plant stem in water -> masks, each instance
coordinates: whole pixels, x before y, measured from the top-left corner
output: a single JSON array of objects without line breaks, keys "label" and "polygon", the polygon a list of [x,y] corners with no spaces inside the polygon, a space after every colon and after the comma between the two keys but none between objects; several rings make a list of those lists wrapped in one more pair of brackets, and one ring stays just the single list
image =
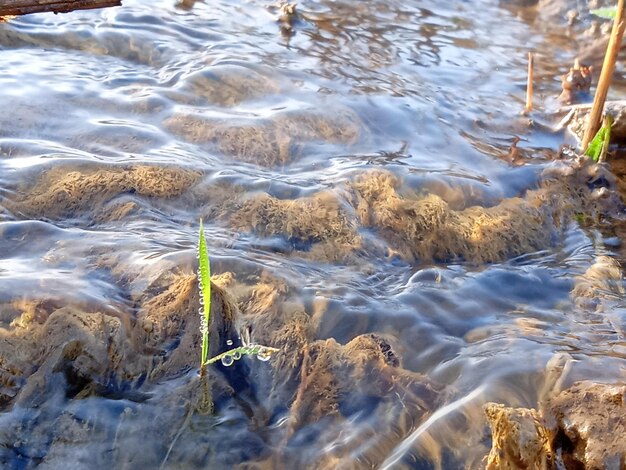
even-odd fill
[{"label": "plant stem in water", "polygon": [[592,109],[588,119],[587,126],[582,140],[581,147],[584,152],[600,127],[600,123],[606,99],[614,70],[617,57],[621,44],[626,24],[623,20],[624,6],[625,0],[619,0],[615,17],[601,73],[594,98]]}]

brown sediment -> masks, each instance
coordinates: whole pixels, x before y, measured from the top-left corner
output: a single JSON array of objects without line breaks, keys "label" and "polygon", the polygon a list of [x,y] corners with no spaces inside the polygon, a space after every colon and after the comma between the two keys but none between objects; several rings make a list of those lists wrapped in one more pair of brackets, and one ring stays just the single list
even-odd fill
[{"label": "brown sediment", "polygon": [[530,190],[522,197],[505,199],[492,207],[474,206],[455,211],[437,194],[424,194],[403,188],[401,179],[390,172],[377,170],[358,174],[343,190],[322,192],[315,195],[294,200],[278,199],[264,193],[233,204],[234,209],[224,211],[230,226],[238,230],[253,232],[261,236],[284,236],[305,256],[316,259],[348,261],[355,258],[361,250],[380,254],[382,246],[389,256],[397,256],[409,262],[458,259],[476,263],[495,262],[548,247],[564,221],[572,220],[578,212],[592,218],[610,210],[614,198],[595,197],[595,193],[587,187],[587,183],[601,180],[606,172],[596,166],[583,162],[580,169],[571,168],[546,181],[537,190]]},{"label": "brown sediment", "polygon": [[237,285],[237,281],[229,280],[241,311],[241,324],[243,329],[250,328],[252,341],[281,348],[271,359],[272,369],[267,403],[270,409],[287,407],[288,425],[279,448],[268,462],[285,467],[308,465],[292,447],[290,439],[299,430],[323,420],[330,420],[338,425],[322,432],[322,439],[327,432],[333,433],[346,426],[352,428],[347,418],[354,412],[354,401],[364,400],[371,405],[375,403],[377,412],[384,413],[386,424],[378,426],[376,434],[366,423],[359,432],[361,436],[338,447],[318,463],[316,468],[332,468],[339,462],[344,461],[368,438],[373,446],[357,451],[363,454],[363,460],[375,462],[388,453],[378,451],[383,448],[389,452],[419,423],[423,421],[442,398],[443,387],[423,376],[400,368],[400,360],[387,339],[375,334],[359,335],[343,346],[333,339],[316,340],[317,326],[300,302],[293,298],[292,287],[283,280],[264,272],[254,285]]},{"label": "brown sediment", "polygon": [[524,197],[504,199],[498,204],[491,207],[476,206],[456,211],[449,208],[448,204],[436,195],[400,194],[401,183],[398,178],[387,172],[375,171],[358,176],[351,185],[353,189],[352,204],[362,226],[372,228],[388,243],[389,247],[406,260],[461,259],[472,262],[494,262],[549,246],[551,238],[558,229],[562,221],[572,217],[576,211],[586,211],[593,214],[594,208],[590,200],[591,192],[584,186],[587,176],[581,169],[569,175],[545,182],[539,189],[528,191]]},{"label": "brown sediment", "polygon": [[[626,159],[621,153],[615,158],[608,161],[609,165],[613,174],[615,175],[618,189],[624,200],[626,200]],[[624,115],[626,118],[626,105],[624,108]],[[626,119],[624,119],[625,127],[626,130]],[[626,132],[623,134],[626,135]]]},{"label": "brown sediment", "polygon": [[[538,391],[538,409],[512,408],[499,404],[490,403],[485,406],[485,412],[492,432],[492,447],[487,459],[487,469],[581,469],[598,470],[608,468],[622,469],[626,467],[626,386],[618,369],[612,375],[613,384],[586,381],[572,382],[574,364],[579,362],[568,354],[560,352],[554,355],[546,365],[543,385]],[[622,333],[619,326],[606,317],[610,300],[622,299],[624,291],[622,271],[619,263],[615,258],[599,255],[583,275],[576,277],[571,296],[578,309],[586,311],[584,322],[608,321],[616,336]],[[596,318],[589,320],[589,312],[596,312]],[[604,333],[599,340],[608,341]],[[593,348],[591,338],[588,347]]]},{"label": "brown sediment", "polygon": [[[474,263],[495,262],[548,247],[564,221],[573,220],[577,214],[584,214],[588,220],[609,216],[620,207],[619,197],[614,194],[615,178],[602,166],[583,161],[563,165],[536,188],[518,197],[503,199],[496,205],[463,207],[444,185],[441,196],[406,187],[401,178],[388,171],[376,170],[358,173],[343,185],[295,199],[279,198],[263,192],[247,193],[244,187],[222,183],[198,185],[202,173],[182,168],[139,165],[84,165],[61,167],[44,171],[33,184],[24,184],[3,202],[12,213],[30,217],[56,219],[89,215],[96,222],[123,220],[138,213],[149,199],[167,199],[176,197],[190,205],[202,205],[205,218],[240,232],[253,233],[261,237],[282,237],[298,256],[324,261],[357,262],[366,253],[378,257],[398,257],[410,263],[435,260],[462,260]],[[452,200],[449,205],[442,197]],[[441,188],[431,185],[430,190]]]},{"label": "brown sediment", "polygon": [[[195,274],[166,274],[150,287],[141,301],[141,308],[138,313],[137,344],[143,344],[153,355],[155,351],[164,358],[163,362],[156,365],[151,375],[157,377],[166,374],[176,374],[192,365],[197,366],[193,361],[198,361],[201,341],[199,308],[200,308],[197,286],[197,278]],[[209,357],[215,356],[226,349],[226,341],[235,339],[237,335],[237,320],[238,310],[234,302],[223,289],[213,284],[211,294],[211,325]],[[178,348],[168,353],[162,348],[174,339],[178,341]]]},{"label": "brown sediment", "polygon": [[310,344],[303,352],[303,360],[300,369],[299,385],[290,412],[290,434],[307,424],[318,421],[325,416],[334,415],[339,412],[339,386],[336,384],[338,369],[346,360],[341,347],[336,341],[331,339]]},{"label": "brown sediment", "polygon": [[175,116],[164,122],[164,126],[172,133],[196,144],[207,144],[211,146],[218,152],[245,162],[253,163],[263,166],[271,166],[288,163],[299,152],[291,137],[282,134],[267,120],[252,121],[245,125],[241,125],[240,120],[233,122],[209,119],[199,115],[187,114],[175,115]]},{"label": "brown sediment", "polygon": [[[324,436],[349,424],[351,404],[362,400],[395,418],[376,433],[370,433],[366,424],[360,432],[359,438],[337,448],[320,463],[320,469],[341,465],[362,439],[372,439],[372,448],[391,450],[419,424],[442,399],[442,388],[424,377],[402,369],[390,343],[378,335],[362,335],[343,345],[333,340],[317,340],[318,326],[301,303],[293,299],[289,284],[266,275],[253,285],[239,285],[232,275],[224,275],[214,281],[213,307],[212,354],[225,349],[224,339],[235,336],[240,324],[251,328],[253,341],[282,349],[272,360],[273,370],[269,383],[270,391],[266,405],[270,410],[286,406],[290,424],[278,456],[279,463],[299,465],[300,461],[292,451],[289,436],[326,418],[336,424]],[[32,404],[42,401],[48,387],[54,387],[53,375],[61,370],[73,397],[110,393],[117,383],[135,383],[145,376],[151,382],[197,368],[199,335],[198,299],[195,274],[164,262],[152,273],[130,268],[117,256],[103,256],[100,262],[128,288],[133,311],[118,315],[72,307],[21,305],[25,320],[4,331],[0,349],[2,372],[2,402]],[[480,243],[488,244],[500,236],[516,244],[512,248],[495,244],[497,257],[509,256],[521,248],[538,248],[534,243],[550,243],[546,238],[531,238],[531,242],[513,238],[509,230],[520,226],[506,219],[523,217],[526,232],[541,228],[556,229],[561,219],[585,206],[586,186],[570,175],[529,193],[525,197],[506,200],[491,208],[475,207],[454,211],[436,194],[421,194],[402,186],[401,179],[388,172],[375,171],[362,174],[337,192],[326,191],[298,200],[280,200],[264,194],[257,202],[238,191],[234,198],[223,197],[208,209],[221,214],[221,220],[265,236],[284,235],[314,245],[318,244],[346,250],[345,244],[354,243],[361,250],[371,241],[361,238],[358,227],[370,228],[389,246],[408,259],[440,253],[477,259]],[[360,448],[364,461],[372,462],[388,452],[371,453]],[[9,358],[9,350],[19,347],[24,358]],[[26,343],[33,334],[39,339],[43,349]],[[441,248],[444,235],[457,244]],[[40,368],[36,374],[24,367],[31,362]],[[429,251],[417,251],[414,244],[424,243]],[[477,225],[473,232],[459,227]],[[257,412],[262,424],[266,412]]]},{"label": "brown sediment", "polygon": [[211,66],[210,68],[197,72],[185,79],[182,90],[195,100],[200,97],[215,105],[224,106],[232,106],[258,98],[265,98],[280,91],[278,84],[272,81],[263,75],[251,69],[237,66]]},{"label": "brown sediment", "polygon": [[[335,425],[329,427],[334,449],[316,461],[316,468],[329,469],[349,464],[355,468],[370,468],[382,463],[385,457],[408,436],[417,424],[423,422],[444,398],[443,387],[421,375],[410,372],[398,367],[398,360],[388,342],[377,334],[359,335],[344,346],[331,339],[313,342],[305,347],[295,397],[289,411],[289,426],[286,437],[290,437],[298,430],[322,419],[331,420]],[[351,410],[358,407],[359,403],[375,405],[376,413],[382,414],[374,429],[374,424],[365,422],[355,429],[345,421]],[[309,465],[296,458],[287,443],[278,460],[279,464],[288,466]],[[337,443],[335,434],[348,429],[355,434],[355,438]],[[362,464],[355,465],[355,455]],[[281,374],[279,368],[274,373]]]},{"label": "brown sediment", "polygon": [[611,468],[623,468],[626,464],[626,386],[601,384],[589,382],[580,382],[556,396],[548,400],[544,414],[549,420],[551,426],[556,425],[552,445],[563,449],[562,457],[565,468],[581,468],[597,470]]},{"label": "brown sediment", "polygon": [[[281,351],[272,358],[268,382],[269,398],[261,397],[261,403],[249,402],[258,425],[264,425],[273,410],[287,409],[289,427],[282,430],[284,440],[272,458],[281,463],[298,465],[302,462],[292,448],[290,438],[296,431],[325,419],[333,420],[344,428],[353,426],[349,418],[355,411],[354,400],[362,400],[387,417],[384,427],[377,426],[377,434],[370,424],[359,430],[362,438],[372,441],[372,447],[360,450],[366,461],[380,459],[385,453],[371,452],[373,448],[391,450],[420,422],[426,418],[442,397],[442,387],[422,376],[402,369],[390,343],[383,337],[371,334],[359,336],[343,346],[333,340],[316,340],[317,327],[285,281],[265,274],[255,284],[241,284],[229,273],[215,278],[212,291],[211,356],[227,349],[226,339],[237,339],[239,328],[251,328],[253,342],[279,347]],[[16,402],[25,407],[39,407],[57,392],[74,399],[96,396],[129,397],[143,401],[141,390],[165,378],[174,378],[198,367],[200,340],[196,273],[178,272],[166,264],[156,263],[152,274],[130,270],[130,276],[144,276],[151,280],[140,295],[132,295],[128,310],[113,313],[87,310],[79,306],[30,301],[15,301],[15,317],[22,310],[30,319],[0,331],[0,402],[4,407]],[[79,443],[86,439],[109,439],[94,429],[83,429],[76,419],[60,411],[56,424],[69,420],[65,429],[55,432],[45,445],[51,447],[46,462],[62,457],[64,446]],[[196,380],[182,386],[171,406],[188,409],[201,399],[200,386]],[[360,437],[333,451],[323,463],[329,469],[359,448]],[[184,414],[182,410],[158,419],[163,427],[186,432]],[[234,392],[226,380],[214,371],[210,377],[220,397],[233,396]],[[21,439],[29,439],[29,429],[14,430]],[[164,436],[168,446],[178,432],[168,431]],[[320,433],[325,438],[340,428],[334,428]],[[153,465],[153,460],[146,459],[146,465]],[[125,279],[130,284],[139,280]]]},{"label": "brown sediment", "polygon": [[594,309],[602,306],[602,299],[609,296],[616,298],[620,298],[625,294],[622,282],[623,280],[622,269],[619,262],[615,259],[608,256],[598,256],[593,265],[590,266],[583,275],[579,276],[575,279],[575,285],[571,295],[578,307],[589,309]]},{"label": "brown sediment", "polygon": [[258,195],[243,202],[240,207],[230,218],[230,224],[235,230],[254,232],[266,237],[281,235],[298,244],[308,244],[330,242],[334,245],[334,249],[341,252],[347,252],[358,248],[361,244],[360,237],[357,232],[355,221],[351,220],[335,194],[330,192],[321,192],[310,197],[291,200],[281,200],[265,194]]},{"label": "brown sediment", "polygon": [[138,212],[141,206],[135,201],[131,200],[125,200],[122,196],[118,199],[105,204],[102,208],[97,216],[97,220],[106,221],[117,221],[122,220]]},{"label": "brown sediment", "polygon": [[462,184],[455,184],[455,181],[445,180],[447,179],[433,177],[424,181],[420,187],[420,192],[424,194],[435,194],[447,203],[449,208],[456,211],[462,210],[466,208],[484,204],[487,197],[482,190],[481,185],[473,184],[468,185]]},{"label": "brown sediment", "polygon": [[[49,380],[55,372],[62,371],[66,375],[67,386],[73,389],[76,395],[87,396],[146,376],[153,380],[166,376],[176,376],[189,369],[198,367],[200,335],[199,331],[200,321],[196,274],[176,274],[165,271],[153,282],[142,297],[137,300],[137,315],[127,312],[117,314],[85,310],[84,306],[68,304],[61,306],[45,301],[14,301],[17,312],[24,311],[7,329],[0,329],[0,371],[6,386],[3,392],[5,400],[14,398],[31,403],[39,397],[42,382]],[[212,355],[224,349],[226,340],[236,337],[235,323],[238,309],[217,284],[212,291],[212,307],[213,321],[211,327]],[[34,370],[38,370],[37,377],[29,378]]]},{"label": "brown sediment", "polygon": [[292,299],[289,285],[283,280],[263,271],[258,282],[252,285],[244,285],[234,286],[233,293],[238,292],[237,299],[241,309],[241,329],[244,336],[249,334],[253,343],[269,345],[280,349],[273,355],[271,361],[273,373],[266,386],[268,396],[267,405],[269,409],[288,407],[294,402],[301,377],[305,351],[308,345],[315,340],[316,327],[300,302]]},{"label": "brown sediment", "polygon": [[12,201],[7,201],[7,207],[14,212],[29,217],[44,217],[52,219],[58,219],[75,216],[83,212],[90,211],[97,216],[100,211],[115,219],[131,212],[136,207],[129,201],[125,201],[122,206],[111,206],[113,200],[120,195],[129,194],[153,198],[168,198],[178,196],[200,179],[201,172],[177,167],[164,167],[145,165],[126,165],[120,166],[88,165],[81,165],[68,167],[64,165],[54,167],[43,172],[34,185],[17,189],[18,197]]},{"label": "brown sediment", "polygon": [[542,411],[520,408],[507,408],[502,405],[490,404],[486,405],[486,413],[492,429],[492,449],[487,461],[487,468],[491,470],[502,469],[543,469],[570,468],[596,470],[611,468],[623,468],[626,463],[626,385],[610,385],[583,381],[547,399]]},{"label": "brown sediment", "polygon": [[109,373],[113,373],[116,381],[132,380],[140,375],[147,367],[146,358],[141,358],[128,339],[128,327],[125,323],[126,319],[98,312],[87,312],[68,306],[54,311],[35,335],[35,342],[40,345],[38,355],[46,362],[53,358],[52,370],[62,368],[67,377],[70,387],[77,387],[73,391],[76,395],[85,396],[98,392],[98,387],[106,387]]},{"label": "brown sediment", "polygon": [[11,302],[11,307],[17,311],[20,315],[12,319],[9,326],[12,328],[28,328],[34,323],[45,323],[51,312],[61,307],[60,301],[51,299],[39,300],[26,299],[25,298]]},{"label": "brown sediment", "polygon": [[459,211],[450,210],[447,204],[439,197],[433,194],[423,196],[401,197],[398,192],[399,181],[390,174],[374,172],[356,180],[354,184],[354,205],[362,225],[376,229],[378,234],[383,237],[394,251],[406,260],[461,259],[479,263],[497,261],[548,245],[552,229],[550,211],[555,210],[548,200],[542,208],[542,194],[529,193],[526,198],[515,198],[503,200],[499,205],[487,208],[478,206]]},{"label": "brown sediment", "polygon": [[[206,204],[206,214],[238,231],[251,232],[263,237],[284,237],[300,255],[319,260],[351,262],[364,252],[380,255],[397,256],[409,262],[458,259],[477,263],[498,261],[549,246],[560,222],[579,212],[593,212],[592,192],[585,184],[602,178],[588,171],[594,165],[566,166],[571,172],[542,183],[538,189],[528,191],[521,197],[506,199],[491,207],[464,207],[455,195],[426,193],[404,187],[402,180],[390,172],[377,170],[359,173],[343,186],[298,199],[282,199],[263,193],[245,195],[245,189],[224,185],[209,186],[204,190],[197,185],[202,173],[182,168],[139,165],[82,165],[66,166],[44,171],[35,184],[21,186],[5,204],[12,212],[29,216],[56,219],[90,213],[95,221],[123,220],[142,209],[139,197],[164,198],[183,196],[194,204]],[[317,136],[327,140],[354,135],[326,120],[320,120],[314,114],[273,120],[274,124],[284,120],[280,127],[290,134]],[[236,146],[246,141],[230,139]]]},{"label": "brown sediment", "polygon": [[32,361],[33,353],[32,342],[25,338],[13,335],[5,329],[0,329],[0,406],[7,406],[18,394],[23,387],[25,382],[35,369],[35,366]]},{"label": "brown sediment", "polygon": [[499,205],[487,208],[478,206],[453,211],[444,200],[433,194],[423,195],[401,191],[401,180],[389,172],[373,171],[359,175],[347,185],[347,191],[335,192],[326,191],[309,197],[292,200],[277,199],[264,193],[237,203],[224,212],[230,226],[237,230],[252,232],[264,237],[283,236],[305,251],[302,255],[317,259],[348,260],[354,257],[362,250],[380,251],[380,243],[364,237],[359,229],[373,229],[376,235],[386,243],[388,251],[408,261],[459,258],[474,262],[497,261],[549,246],[551,237],[562,218],[580,208],[583,204],[561,193],[569,190],[565,185],[556,183],[536,191],[529,191],[525,198],[504,199]]},{"label": "brown sediment", "polygon": [[[389,371],[387,367],[395,368],[399,367],[399,360],[386,340],[378,335],[370,334],[358,336],[344,346],[332,339],[315,341],[303,347],[303,359],[297,392],[290,411],[292,430],[322,418],[339,412],[341,401],[354,393],[359,394],[364,393],[373,397],[384,397],[394,386],[392,376],[401,383],[404,373],[394,369]],[[428,382],[425,377],[415,375],[413,379]],[[431,396],[427,400],[431,400],[435,397]],[[431,409],[432,403],[426,408]]]},{"label": "brown sediment", "polygon": [[264,166],[273,166],[290,163],[301,155],[305,145],[309,143],[329,143],[349,145],[355,143],[360,133],[359,119],[352,111],[342,110],[328,118],[328,114],[292,112],[280,114],[273,118],[238,120],[211,119],[197,114],[178,114],[165,121],[163,125],[173,133],[193,143],[210,145],[217,151],[225,155],[242,161]]},{"label": "brown sediment", "polygon": [[577,94],[589,92],[591,86],[593,67],[582,65],[578,59],[576,59],[574,65],[569,72],[561,77],[562,87],[562,92],[559,98],[560,101],[567,104],[571,104],[577,101]]}]

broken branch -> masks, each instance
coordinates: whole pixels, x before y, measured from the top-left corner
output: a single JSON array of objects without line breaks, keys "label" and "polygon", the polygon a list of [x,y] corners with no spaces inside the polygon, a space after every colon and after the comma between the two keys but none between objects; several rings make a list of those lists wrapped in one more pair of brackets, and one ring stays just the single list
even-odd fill
[{"label": "broken branch", "polygon": [[0,17],[5,16],[14,16],[35,13],[47,12],[60,13],[86,9],[94,9],[117,6],[121,6],[121,0],[3,0],[0,4]]}]

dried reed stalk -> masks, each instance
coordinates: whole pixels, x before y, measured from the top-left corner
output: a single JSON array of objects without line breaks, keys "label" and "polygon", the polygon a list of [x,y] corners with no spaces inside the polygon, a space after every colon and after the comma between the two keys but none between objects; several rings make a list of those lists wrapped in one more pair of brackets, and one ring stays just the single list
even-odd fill
[{"label": "dried reed stalk", "polygon": [[615,17],[601,73],[594,98],[592,109],[590,113],[581,146],[584,152],[600,127],[604,106],[614,70],[617,57],[621,44],[626,24],[623,20],[624,8],[625,0],[619,0]]},{"label": "dried reed stalk", "polygon": [[528,52],[528,74],[527,79],[526,102],[525,111],[528,112],[532,111],[533,105],[533,84],[534,78],[533,80],[534,72],[534,56],[532,52]]}]

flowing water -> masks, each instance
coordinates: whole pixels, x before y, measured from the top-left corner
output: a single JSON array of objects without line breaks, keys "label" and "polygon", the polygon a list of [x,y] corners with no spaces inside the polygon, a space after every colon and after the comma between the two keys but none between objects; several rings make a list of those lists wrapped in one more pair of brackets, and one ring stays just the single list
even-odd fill
[{"label": "flowing water", "polygon": [[[0,340],[0,462],[7,468],[477,468],[491,441],[480,408],[490,400],[512,406],[535,406],[553,382],[585,379],[610,382],[626,377],[625,311],[621,273],[613,274],[611,288],[585,290],[580,278],[592,267],[619,256],[619,240],[580,218],[533,212],[535,195],[567,135],[549,130],[561,80],[585,40],[589,17],[569,28],[564,13],[587,2],[545,2],[538,8],[497,1],[305,0],[298,5],[298,18],[280,20],[277,6],[254,0],[195,2],[124,0],[124,7],[96,11],[23,16],[0,25]],[[291,387],[271,378],[290,368],[253,359],[213,372],[228,379],[216,396],[216,414],[206,417],[190,412],[197,383],[197,348],[175,329],[197,313],[193,301],[181,301],[160,318],[155,305],[181,293],[187,284],[168,286],[194,270],[199,218],[205,223],[214,274],[232,273],[225,285],[252,326],[254,340],[271,342],[273,323],[254,319],[268,311],[280,312],[285,324],[300,315],[310,332],[299,348],[321,347],[314,361],[349,361],[354,338],[373,333],[389,342],[399,361],[387,390],[374,393],[380,376],[348,378],[335,370],[331,386]],[[524,104],[527,54],[537,51],[534,125],[519,114]],[[149,341],[136,332],[147,318],[162,329]],[[509,153],[516,136],[521,138],[515,162]],[[236,386],[246,366],[246,395]]]}]

